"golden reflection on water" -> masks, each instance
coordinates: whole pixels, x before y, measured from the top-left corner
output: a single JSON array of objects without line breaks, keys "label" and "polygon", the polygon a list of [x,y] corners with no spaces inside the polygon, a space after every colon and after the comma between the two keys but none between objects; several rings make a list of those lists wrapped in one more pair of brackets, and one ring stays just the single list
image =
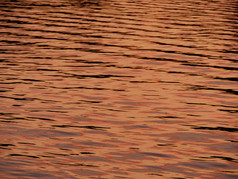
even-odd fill
[{"label": "golden reflection on water", "polygon": [[134,178],[138,179],[157,178],[237,178],[237,100],[237,56],[236,1],[203,1],[199,0],[191,1],[177,0],[173,1],[153,0],[138,1],[122,0],[105,1],[101,0],[49,0],[39,1],[35,0],[19,1],[2,0],[0,4],[1,47],[0,64],[0,101],[1,128],[0,157],[0,178]]}]

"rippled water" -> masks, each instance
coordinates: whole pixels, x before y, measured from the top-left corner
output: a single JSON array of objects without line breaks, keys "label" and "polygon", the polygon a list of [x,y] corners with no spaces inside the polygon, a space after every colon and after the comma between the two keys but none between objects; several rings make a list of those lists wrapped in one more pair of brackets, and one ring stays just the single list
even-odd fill
[{"label": "rippled water", "polygon": [[83,0],[0,0],[0,102],[1,127],[0,156],[0,177],[4,179],[15,178],[131,178],[137,179],[156,178],[238,178],[238,121],[237,108],[238,104],[237,59],[237,1],[231,0]]}]

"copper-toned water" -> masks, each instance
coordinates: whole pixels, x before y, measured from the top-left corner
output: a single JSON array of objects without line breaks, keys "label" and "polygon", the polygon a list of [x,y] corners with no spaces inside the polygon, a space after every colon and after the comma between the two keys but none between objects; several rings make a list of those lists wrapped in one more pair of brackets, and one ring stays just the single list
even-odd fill
[{"label": "copper-toned water", "polygon": [[116,178],[148,179],[157,178],[216,178],[227,179],[238,178],[238,121],[237,108],[238,104],[237,59],[237,1],[232,0],[86,0],[0,0],[0,90],[0,179],[19,179],[42,178],[51,179],[104,178],[109,179]]}]

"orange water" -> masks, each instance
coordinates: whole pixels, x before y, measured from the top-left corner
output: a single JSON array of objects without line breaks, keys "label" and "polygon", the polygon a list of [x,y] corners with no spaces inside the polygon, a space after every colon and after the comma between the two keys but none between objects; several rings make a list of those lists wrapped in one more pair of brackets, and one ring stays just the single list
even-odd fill
[{"label": "orange water", "polygon": [[80,178],[133,178],[137,179],[168,178],[211,178],[232,179],[238,178],[238,148],[237,141],[238,121],[237,108],[238,104],[237,61],[237,2],[233,0],[107,0],[0,0],[0,122],[1,126],[0,157],[0,178],[6,179],[17,178],[23,179],[36,178],[52,179],[57,178],[75,179]]}]

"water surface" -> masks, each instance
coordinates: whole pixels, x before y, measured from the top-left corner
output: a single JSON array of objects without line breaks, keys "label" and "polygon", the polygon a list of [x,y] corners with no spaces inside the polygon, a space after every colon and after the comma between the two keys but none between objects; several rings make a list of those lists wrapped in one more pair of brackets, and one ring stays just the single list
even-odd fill
[{"label": "water surface", "polygon": [[237,108],[238,104],[237,59],[237,2],[233,0],[218,0],[214,1],[202,0],[86,0],[0,0],[0,118],[1,129],[0,154],[0,177],[5,179],[18,178],[109,178],[133,178],[137,179],[156,178],[219,178],[223,179],[238,178],[238,147],[237,143],[238,121]]}]

